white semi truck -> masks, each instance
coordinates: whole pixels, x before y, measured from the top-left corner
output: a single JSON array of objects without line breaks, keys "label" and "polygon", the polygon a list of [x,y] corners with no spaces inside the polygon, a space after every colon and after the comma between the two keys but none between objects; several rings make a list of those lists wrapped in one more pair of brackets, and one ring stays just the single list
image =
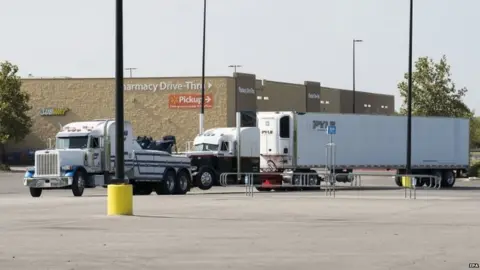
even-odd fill
[{"label": "white semi truck", "polygon": [[[186,154],[191,160],[192,172],[194,179],[194,186],[198,187],[203,190],[207,190],[215,185],[219,185],[219,178],[222,173],[236,173],[239,167],[241,172],[259,172],[260,166],[260,135],[258,127],[227,128],[215,128],[207,130],[202,134],[197,135],[193,142],[193,149]],[[244,174],[240,180],[234,174],[227,178],[231,184],[233,182],[238,183],[244,181]],[[239,148],[236,144],[240,142]]]},{"label": "white semi truck", "polygon": [[[82,196],[85,188],[108,185],[114,176],[115,168],[115,147],[116,143],[115,120],[101,120],[75,122],[65,125],[56,135],[56,142],[55,149],[40,150],[35,152],[35,162],[34,167],[28,168],[24,177],[24,185],[29,187],[31,196],[40,197],[44,189],[71,189],[74,196]],[[131,125],[127,120],[124,124],[124,137],[125,163],[125,171],[126,177],[133,186],[134,195],[150,195],[154,189],[157,194],[186,194],[189,190],[191,183],[190,159],[188,157],[176,156],[164,151],[142,149],[135,139]]]},{"label": "white semi truck", "polygon": [[[336,134],[331,137],[335,146],[334,171],[342,175],[337,176],[337,182],[347,182],[353,179],[345,174],[357,169],[377,169],[396,170],[398,174],[406,174],[407,118],[403,116],[309,113],[283,112],[257,112],[257,119],[260,132],[260,166],[262,172],[282,172],[286,171],[295,172],[313,173],[329,165],[333,159],[332,154],[326,153],[326,146],[331,138],[326,133],[328,126],[335,126]],[[434,175],[440,178],[442,187],[453,187],[456,179],[456,172],[467,171],[469,164],[469,120],[461,118],[429,117],[412,117],[412,174]],[[269,175],[269,183],[279,185],[287,184],[291,185],[296,183],[296,178],[277,177],[273,182]],[[317,184],[323,179],[314,177],[308,180],[310,184]],[[416,184],[420,186],[427,183],[430,179],[420,179]],[[401,178],[396,176],[395,181],[397,185],[401,186]],[[271,190],[266,185],[262,190]]]}]

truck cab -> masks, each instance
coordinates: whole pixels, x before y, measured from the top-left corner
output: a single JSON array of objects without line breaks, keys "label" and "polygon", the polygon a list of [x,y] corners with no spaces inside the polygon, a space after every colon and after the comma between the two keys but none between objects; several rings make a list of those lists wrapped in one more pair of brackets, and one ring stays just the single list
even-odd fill
[{"label": "truck cab", "polygon": [[[204,190],[210,189],[214,185],[219,185],[219,178],[222,173],[233,173],[237,172],[237,145],[239,142],[236,128],[214,128],[206,131],[195,138],[193,142],[193,150],[186,153],[191,161],[192,171],[195,181],[197,187]],[[240,170],[246,172],[259,172],[259,132],[257,127],[242,127],[240,130]],[[233,175],[229,179],[235,178]]]},{"label": "truck cab", "polygon": [[[70,188],[75,196],[82,196],[84,189],[99,186],[105,186],[109,184],[115,172],[115,160],[116,139],[115,120],[94,120],[93,121],[75,122],[64,125],[56,135],[55,149],[40,150],[35,152],[35,164],[33,168],[28,168],[24,177],[24,185],[30,188],[30,192],[33,197],[39,197],[44,189]],[[123,140],[124,148],[124,162],[125,176],[134,186],[134,193],[150,194],[156,188],[157,193],[168,194],[185,194],[191,181],[190,160],[185,157],[174,157],[169,152],[143,149],[134,138],[131,124],[127,120],[124,124]]]},{"label": "truck cab", "polygon": [[[93,120],[95,121],[76,122],[70,123],[62,127],[60,131],[56,134],[55,145],[55,149],[39,150],[35,152],[35,164],[33,168],[28,168],[24,180],[24,185],[29,187],[33,197],[38,193],[41,193],[41,189],[71,188],[74,196],[82,196],[84,187],[95,187],[94,179],[87,176],[92,175],[99,174],[106,170],[110,170],[112,167],[109,161],[115,148],[115,126],[113,121]],[[126,121],[124,135],[124,142],[132,142],[132,143],[125,143],[125,152],[131,153],[134,148],[142,149],[137,144],[137,148],[133,143],[131,124]],[[109,142],[107,148],[105,142]]]}]

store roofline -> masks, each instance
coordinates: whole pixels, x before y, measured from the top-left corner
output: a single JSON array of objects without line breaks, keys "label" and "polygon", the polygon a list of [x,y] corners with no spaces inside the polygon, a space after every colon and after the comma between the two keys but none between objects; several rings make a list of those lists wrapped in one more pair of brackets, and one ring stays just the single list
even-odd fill
[{"label": "store roofline", "polygon": [[[21,80],[113,80],[116,78],[114,77],[81,77],[57,76],[55,77],[21,77]],[[124,77],[124,81],[128,80],[149,79],[181,79],[190,78],[188,79],[196,78],[200,79],[203,77],[199,76],[175,76],[173,77],[134,77],[132,78],[128,77]],[[209,79],[216,78],[220,79],[227,78],[234,78],[231,76],[205,76],[205,78],[211,78]]]},{"label": "store roofline", "polygon": [[[59,76],[55,77],[21,77],[21,80],[35,81],[48,80],[114,80],[116,77],[78,77]],[[137,80],[166,79],[201,79],[201,76],[176,76],[172,77],[135,77],[131,78],[127,77],[124,77],[124,82]],[[298,86],[304,86],[304,84],[299,84],[287,82],[263,79],[255,78],[261,81],[263,86],[265,81],[289,85]],[[382,96],[394,97],[396,95],[362,91],[356,90],[356,93],[360,93],[373,94],[377,95]],[[205,78],[210,79],[234,79],[234,76],[205,76]],[[321,84],[321,89],[325,88],[336,91],[353,91],[350,89],[342,89],[334,87],[324,86],[326,85]],[[308,81],[311,82],[316,82],[314,81]]]}]

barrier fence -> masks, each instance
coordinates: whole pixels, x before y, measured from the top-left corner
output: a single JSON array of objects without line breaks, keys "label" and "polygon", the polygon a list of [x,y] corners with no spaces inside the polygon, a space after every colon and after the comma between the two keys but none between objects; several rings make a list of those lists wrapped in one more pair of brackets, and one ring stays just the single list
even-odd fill
[{"label": "barrier fence", "polygon": [[[439,177],[432,175],[408,174],[398,174],[375,172],[330,173],[325,171],[314,173],[311,172],[307,173],[254,172],[230,173],[223,173],[220,175],[219,182],[221,186],[238,186],[245,187],[245,195],[253,197],[255,188],[259,191],[282,190],[320,190],[323,186],[325,190],[325,196],[332,196],[335,198],[337,190],[337,177],[341,176],[345,176],[350,180],[350,187],[362,187],[362,176],[377,177],[389,177],[391,178],[398,177],[402,179],[402,185],[406,199],[408,193],[410,198],[416,199],[417,185],[418,181],[424,181],[428,179],[428,184],[424,188],[430,188],[441,189],[441,180]],[[243,183],[239,184],[235,181],[239,175],[243,179]],[[285,184],[283,178],[290,179]],[[263,179],[268,183],[262,183]],[[268,181],[269,177],[273,183]],[[229,180],[234,183],[230,184]]]}]

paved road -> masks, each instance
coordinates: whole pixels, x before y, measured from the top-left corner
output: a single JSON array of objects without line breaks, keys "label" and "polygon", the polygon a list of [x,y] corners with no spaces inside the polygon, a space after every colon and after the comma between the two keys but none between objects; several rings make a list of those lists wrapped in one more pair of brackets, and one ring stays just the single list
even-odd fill
[{"label": "paved road", "polygon": [[390,178],[364,178],[365,190],[338,190],[335,198],[325,196],[324,192],[262,193],[248,198],[242,193],[243,187],[215,188],[206,194],[196,191],[186,196],[134,196],[135,217],[106,217],[105,188],[86,190],[85,197],[74,198],[69,191],[48,191],[40,198],[31,198],[21,183],[22,174],[0,174],[0,269],[40,270],[45,269],[113,269],[286,269],[468,269],[469,262],[480,262],[480,215],[480,182],[459,182],[459,187],[449,190],[418,190],[417,200],[404,199],[403,190],[394,187]]}]

